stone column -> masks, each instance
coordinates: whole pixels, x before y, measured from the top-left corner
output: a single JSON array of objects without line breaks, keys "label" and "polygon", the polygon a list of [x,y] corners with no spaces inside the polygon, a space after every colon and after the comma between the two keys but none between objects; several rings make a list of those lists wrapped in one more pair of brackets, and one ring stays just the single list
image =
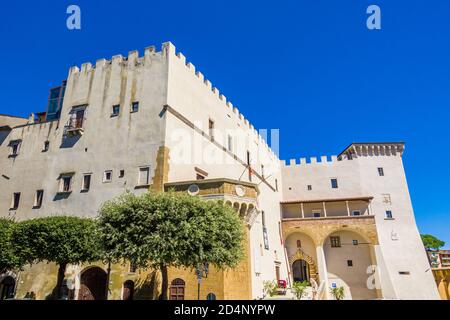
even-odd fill
[{"label": "stone column", "polygon": [[346,203],[347,215],[350,216],[351,214],[350,215],[349,201],[346,201]]},{"label": "stone column", "polygon": [[318,286],[319,284],[319,287],[323,280],[325,283],[325,289],[324,287],[325,292],[325,296],[328,301],[329,297],[329,286],[328,282],[327,269],[325,256],[323,248],[323,244],[316,247],[317,262],[317,266],[319,275],[319,281]]},{"label": "stone column", "polygon": [[301,203],[301,216],[302,220],[304,217],[304,205],[305,204]]}]

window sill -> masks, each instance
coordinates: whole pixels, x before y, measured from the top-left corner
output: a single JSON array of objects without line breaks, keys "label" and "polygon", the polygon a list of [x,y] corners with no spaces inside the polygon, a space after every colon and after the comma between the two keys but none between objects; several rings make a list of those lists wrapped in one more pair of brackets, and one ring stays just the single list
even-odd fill
[{"label": "window sill", "polygon": [[17,154],[11,154],[7,156],[9,157],[7,158],[15,158],[19,155]]},{"label": "window sill", "polygon": [[134,110],[130,110],[130,113],[137,113],[138,111],[139,110],[132,111]]},{"label": "window sill", "polygon": [[79,193],[85,193],[89,192],[90,189],[83,189],[79,191],[81,192]]},{"label": "window sill", "polygon": [[56,193],[59,195],[67,195],[72,193],[72,191],[60,191]]},{"label": "window sill", "polygon": [[150,184],[144,184],[142,185],[136,185],[135,188],[136,189],[149,188],[150,186]]},{"label": "window sill", "polygon": [[116,117],[120,114],[111,114],[110,116],[111,118]]},{"label": "window sill", "polygon": [[40,206],[33,206],[32,209],[39,209],[42,207]]},{"label": "window sill", "polygon": [[395,218],[384,218],[384,220],[395,220]]},{"label": "window sill", "polygon": [[14,211],[18,210],[18,207],[14,208],[9,208],[9,211]]}]

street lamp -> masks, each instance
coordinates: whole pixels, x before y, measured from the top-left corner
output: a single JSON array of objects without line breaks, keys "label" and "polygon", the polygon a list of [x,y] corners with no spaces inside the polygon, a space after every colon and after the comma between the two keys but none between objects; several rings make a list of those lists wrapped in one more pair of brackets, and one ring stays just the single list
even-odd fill
[{"label": "street lamp", "polygon": [[196,273],[198,284],[198,300],[200,300],[200,288],[202,280],[202,278],[207,278],[209,271],[209,264],[207,263],[202,263],[204,264],[199,264],[196,268]]}]

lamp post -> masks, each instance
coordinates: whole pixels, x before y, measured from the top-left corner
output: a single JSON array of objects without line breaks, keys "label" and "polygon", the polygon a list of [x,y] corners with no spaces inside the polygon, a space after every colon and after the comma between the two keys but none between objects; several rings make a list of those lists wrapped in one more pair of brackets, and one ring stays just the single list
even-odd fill
[{"label": "lamp post", "polygon": [[200,288],[202,280],[202,278],[207,278],[209,271],[209,264],[207,263],[202,263],[204,264],[199,264],[196,269],[196,273],[198,284],[198,300],[200,300]]}]

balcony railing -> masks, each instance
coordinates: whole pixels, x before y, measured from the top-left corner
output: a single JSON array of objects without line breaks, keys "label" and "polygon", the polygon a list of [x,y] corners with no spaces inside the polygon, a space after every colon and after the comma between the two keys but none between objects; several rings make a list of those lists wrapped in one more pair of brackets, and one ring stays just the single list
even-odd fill
[{"label": "balcony railing", "polygon": [[83,125],[84,125],[86,119],[84,117],[82,118],[75,117],[69,119],[64,128],[65,131],[65,135],[71,137],[71,136],[82,135],[84,131]]}]

